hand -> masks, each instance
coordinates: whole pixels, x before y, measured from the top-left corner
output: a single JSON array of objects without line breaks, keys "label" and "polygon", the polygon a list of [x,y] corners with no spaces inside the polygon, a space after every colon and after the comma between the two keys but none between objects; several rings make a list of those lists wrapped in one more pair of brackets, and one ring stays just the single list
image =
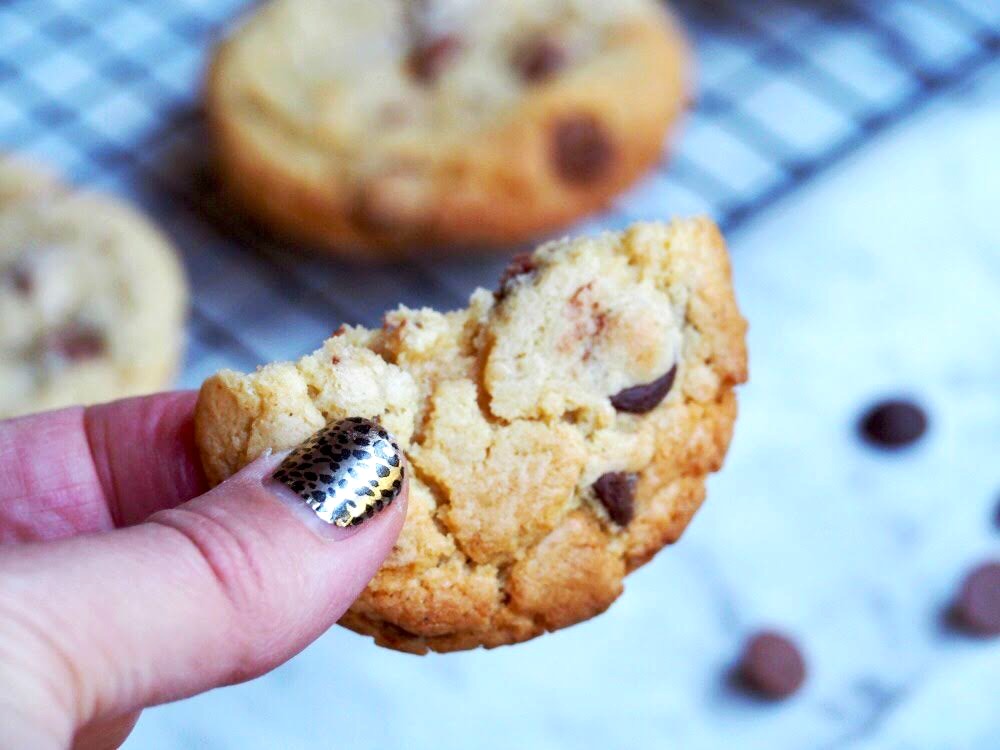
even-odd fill
[{"label": "hand", "polygon": [[334,539],[292,491],[268,479],[281,457],[262,457],[207,493],[193,441],[194,393],[184,392],[133,399],[85,409],[80,407],[0,422],[0,748],[116,748],[129,734],[141,708],[256,677],[289,659],[332,625],[363,589],[391,549],[404,521],[406,486],[387,510]]}]

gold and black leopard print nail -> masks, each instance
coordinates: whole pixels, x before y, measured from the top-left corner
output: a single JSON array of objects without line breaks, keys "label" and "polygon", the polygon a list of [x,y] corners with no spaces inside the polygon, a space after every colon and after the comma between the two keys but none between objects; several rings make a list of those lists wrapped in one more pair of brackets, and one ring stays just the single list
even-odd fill
[{"label": "gold and black leopard print nail", "polygon": [[271,477],[290,489],[309,506],[322,521],[341,527],[357,526],[390,504],[401,493],[404,477],[402,453],[392,436],[376,422],[360,417],[352,417],[325,426],[288,455]]}]

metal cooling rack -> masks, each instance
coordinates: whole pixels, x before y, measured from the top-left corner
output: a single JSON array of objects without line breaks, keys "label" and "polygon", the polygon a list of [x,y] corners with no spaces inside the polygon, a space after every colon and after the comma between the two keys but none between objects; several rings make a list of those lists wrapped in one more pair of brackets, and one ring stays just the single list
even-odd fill
[{"label": "metal cooling rack", "polygon": [[[504,258],[417,262],[382,269],[358,268],[316,257],[282,244],[228,210],[211,180],[197,95],[207,52],[223,28],[249,4],[234,0],[0,0],[0,148],[27,153],[61,168],[73,181],[115,191],[142,205],[171,234],[183,252],[194,290],[188,362],[183,381],[191,386],[223,365],[246,369],[272,359],[292,357],[312,349],[342,322],[373,324],[395,303],[452,308],[462,305],[473,286],[493,284]],[[699,60],[699,94],[682,134],[660,168],[618,202],[612,211],[587,221],[586,228],[620,226],[639,219],[707,212],[729,233],[943,91],[998,60],[1000,49],[1000,0],[684,0],[676,4],[691,33]]]}]

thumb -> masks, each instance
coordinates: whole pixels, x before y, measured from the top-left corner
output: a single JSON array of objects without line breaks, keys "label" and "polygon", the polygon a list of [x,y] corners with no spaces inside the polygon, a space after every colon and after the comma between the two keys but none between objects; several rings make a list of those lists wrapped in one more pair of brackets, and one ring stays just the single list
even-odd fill
[{"label": "thumb", "polygon": [[[404,521],[406,496],[400,451],[379,426],[357,418],[326,427],[286,457],[263,457],[208,493],[178,507],[157,513],[140,525],[107,533],[0,549],[0,680],[28,704],[7,708],[22,724],[36,722],[53,746],[67,746],[77,728],[96,720],[260,675],[296,654],[338,619],[365,587],[393,546]],[[0,723],[5,723],[3,703],[0,699]]]}]

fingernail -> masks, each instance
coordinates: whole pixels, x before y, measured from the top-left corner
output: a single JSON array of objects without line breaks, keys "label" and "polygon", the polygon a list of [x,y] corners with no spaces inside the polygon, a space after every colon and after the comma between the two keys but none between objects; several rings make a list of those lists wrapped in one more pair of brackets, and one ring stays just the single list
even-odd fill
[{"label": "fingernail", "polygon": [[404,470],[402,453],[393,437],[378,423],[359,417],[352,417],[326,426],[288,454],[270,478],[291,491],[312,514],[330,528],[330,536],[340,538],[388,506],[399,494],[403,486]]}]

